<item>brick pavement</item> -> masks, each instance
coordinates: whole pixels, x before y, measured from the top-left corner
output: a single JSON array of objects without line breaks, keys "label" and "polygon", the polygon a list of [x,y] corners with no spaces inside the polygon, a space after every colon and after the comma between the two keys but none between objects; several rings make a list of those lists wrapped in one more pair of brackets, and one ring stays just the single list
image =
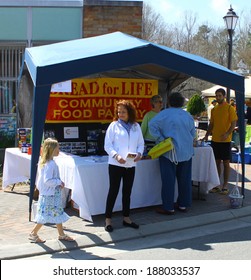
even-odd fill
[{"label": "brick pavement", "polygon": [[[0,246],[9,245],[17,245],[23,243],[29,243],[27,238],[28,234],[34,226],[34,222],[29,222],[28,219],[29,186],[24,184],[17,184],[12,192],[9,187],[6,191],[0,190]],[[194,199],[192,207],[188,213],[177,213],[173,216],[166,216],[160,215],[155,212],[155,207],[149,207],[132,210],[131,215],[132,219],[141,225],[145,225],[150,224],[187,217],[194,217],[196,220],[196,216],[203,214],[222,211],[229,209],[230,205],[228,196],[217,194],[206,194],[206,201]],[[76,237],[81,236],[88,235],[91,239],[96,240],[100,233],[104,231],[104,215],[98,215],[93,217],[93,224],[78,217],[77,212],[67,207],[66,212],[72,217],[64,224],[66,233]],[[251,205],[251,165],[246,165],[246,175],[244,207]],[[52,240],[57,238],[57,231],[54,225],[44,226],[40,232],[41,237],[47,240]],[[120,212],[114,213],[113,222],[115,229],[122,228],[122,217]],[[232,168],[231,171],[230,186],[235,185],[236,175],[234,168],[234,164],[231,164]],[[197,190],[195,188],[195,196]]]}]

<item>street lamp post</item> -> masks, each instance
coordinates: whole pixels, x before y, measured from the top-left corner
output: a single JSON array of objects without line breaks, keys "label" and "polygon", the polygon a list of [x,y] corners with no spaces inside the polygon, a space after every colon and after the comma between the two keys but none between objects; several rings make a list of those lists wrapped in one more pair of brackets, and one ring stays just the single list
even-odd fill
[{"label": "street lamp post", "polygon": [[[233,10],[231,5],[230,4],[230,8],[227,13],[223,18],[225,22],[228,32],[229,36],[228,45],[228,69],[231,69],[232,61],[232,46],[233,44],[232,39],[234,31],[235,28],[238,20],[238,16],[236,14]],[[230,90],[231,89],[227,88],[227,101],[229,104],[230,100]]]}]

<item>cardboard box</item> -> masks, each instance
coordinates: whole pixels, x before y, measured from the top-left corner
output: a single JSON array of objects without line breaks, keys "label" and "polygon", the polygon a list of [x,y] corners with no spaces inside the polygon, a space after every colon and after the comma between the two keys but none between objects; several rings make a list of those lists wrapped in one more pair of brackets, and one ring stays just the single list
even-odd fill
[{"label": "cardboard box", "polygon": [[23,143],[24,144],[30,144],[31,142],[31,128],[18,128],[17,131],[17,139],[19,148],[21,149]]}]

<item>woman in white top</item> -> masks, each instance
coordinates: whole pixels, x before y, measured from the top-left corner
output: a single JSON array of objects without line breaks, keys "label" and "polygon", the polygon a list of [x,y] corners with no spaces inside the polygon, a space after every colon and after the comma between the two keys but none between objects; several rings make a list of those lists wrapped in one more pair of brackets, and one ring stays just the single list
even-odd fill
[{"label": "woman in white top", "polygon": [[106,132],[104,147],[109,156],[109,178],[110,184],[106,204],[106,209],[105,213],[106,217],[105,224],[105,230],[109,232],[113,231],[111,220],[113,208],[118,194],[121,180],[123,180],[122,198],[123,224],[125,226],[137,229],[140,227],[129,218],[130,210],[130,200],[131,192],[134,180],[136,162],[140,160],[142,156],[144,148],[144,141],[140,125],[136,121],[136,110],[133,104],[127,100],[122,100],[117,103],[115,109],[115,117],[113,122],[109,126]]},{"label": "woman in white top", "polygon": [[46,242],[38,236],[38,232],[41,228],[43,224],[50,223],[56,224],[59,236],[58,237],[59,240],[70,241],[74,241],[73,238],[65,234],[63,228],[62,223],[67,221],[69,217],[64,211],[63,206],[62,208],[61,190],[64,186],[64,182],[62,182],[59,176],[59,171],[58,167],[53,159],[54,156],[58,156],[59,152],[59,145],[57,140],[48,138],[43,142],[42,154],[41,159],[39,163],[38,174],[37,187],[39,191],[39,196],[37,213],[35,218],[36,224],[29,236],[29,240],[34,243],[41,243]]}]

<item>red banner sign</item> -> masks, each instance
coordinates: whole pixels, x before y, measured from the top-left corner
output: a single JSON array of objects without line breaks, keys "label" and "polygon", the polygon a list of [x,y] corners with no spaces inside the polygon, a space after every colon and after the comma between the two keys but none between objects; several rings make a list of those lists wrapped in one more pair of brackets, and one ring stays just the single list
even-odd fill
[{"label": "red banner sign", "polygon": [[158,80],[127,79],[107,78],[98,78],[96,79],[76,79],[72,80],[72,92],[51,92],[47,113],[46,120],[47,123],[62,123],[99,122],[104,123],[112,121],[114,116],[114,106],[117,101],[122,99],[131,100],[135,105],[137,112],[137,121],[142,121],[143,117],[147,111],[151,110],[151,106],[149,100],[153,95],[158,94]]}]

